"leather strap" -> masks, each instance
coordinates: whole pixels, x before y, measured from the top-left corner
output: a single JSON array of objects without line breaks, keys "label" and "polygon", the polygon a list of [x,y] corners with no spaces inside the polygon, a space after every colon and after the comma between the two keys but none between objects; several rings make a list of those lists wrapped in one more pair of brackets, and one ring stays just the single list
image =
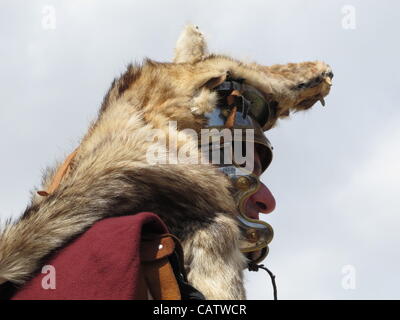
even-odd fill
[{"label": "leather strap", "polygon": [[150,292],[153,299],[158,300],[181,300],[181,296],[178,284],[173,271],[172,267],[167,258],[163,258],[155,261],[142,264],[143,268],[143,272]]},{"label": "leather strap", "polygon": [[77,153],[78,149],[77,149],[69,155],[58,169],[55,175],[54,176],[52,181],[48,189],[49,190],[43,190],[36,192],[41,196],[48,196],[54,192],[59,186],[61,182],[65,175],[69,173],[71,163],[74,159]]},{"label": "leather strap", "polygon": [[168,255],[174,254],[175,246],[174,238],[168,234],[163,235],[156,235],[147,239],[142,239],[141,253],[142,265],[142,269],[148,288],[153,299],[158,300],[181,300],[181,295],[178,283],[176,279],[174,271],[169,261]]},{"label": "leather strap", "polygon": [[[225,127],[229,129],[233,127],[235,123],[237,110],[237,106],[233,106],[230,112],[224,125]],[[227,98],[228,105],[233,105],[235,101],[235,97],[240,96],[242,96],[241,95],[240,91],[236,90],[233,90],[229,96]]]}]

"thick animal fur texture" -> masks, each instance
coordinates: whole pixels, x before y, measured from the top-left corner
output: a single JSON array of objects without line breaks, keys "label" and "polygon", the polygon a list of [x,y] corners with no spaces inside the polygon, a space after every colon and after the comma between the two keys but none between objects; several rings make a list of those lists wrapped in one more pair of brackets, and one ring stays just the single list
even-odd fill
[{"label": "thick animal fur texture", "polygon": [[[21,285],[34,275],[48,256],[88,229],[98,220],[115,215],[123,215],[143,211],[153,211],[162,218],[172,232],[182,239],[189,281],[209,299],[245,299],[242,270],[246,267],[246,258],[240,253],[238,244],[239,230],[234,218],[236,211],[229,181],[211,165],[186,163],[158,165],[149,165],[146,159],[146,152],[160,142],[147,139],[150,129],[159,129],[168,134],[168,120],[177,120],[177,130],[171,133],[177,138],[177,149],[190,145],[190,155],[194,158],[200,157],[197,144],[191,136],[182,133],[181,129],[190,128],[199,131],[205,122],[204,114],[216,107],[218,97],[212,89],[225,80],[228,74],[235,78],[244,78],[246,82],[262,91],[270,101],[275,101],[275,115],[267,128],[273,127],[279,118],[287,116],[289,112],[307,109],[328,94],[332,75],[330,67],[322,62],[310,62],[267,67],[256,64],[246,64],[225,56],[207,55],[205,39],[197,27],[188,25],[178,40],[173,63],[161,63],[146,59],[141,65],[130,65],[124,74],[114,81],[104,99],[98,116],[82,140],[68,173],[54,192],[46,197],[35,195],[24,213],[17,221],[5,223],[0,236],[0,282],[9,281]],[[45,174],[41,190],[46,190],[50,185],[58,166]]]}]

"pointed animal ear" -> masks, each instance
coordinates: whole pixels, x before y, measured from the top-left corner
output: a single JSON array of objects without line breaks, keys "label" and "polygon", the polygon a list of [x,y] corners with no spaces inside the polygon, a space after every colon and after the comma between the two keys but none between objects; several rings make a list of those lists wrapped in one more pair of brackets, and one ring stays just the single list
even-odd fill
[{"label": "pointed animal ear", "polygon": [[187,25],[182,32],[180,36],[177,41],[173,63],[192,63],[201,60],[208,55],[207,44],[205,39],[203,35],[200,31],[198,27],[194,25]]}]

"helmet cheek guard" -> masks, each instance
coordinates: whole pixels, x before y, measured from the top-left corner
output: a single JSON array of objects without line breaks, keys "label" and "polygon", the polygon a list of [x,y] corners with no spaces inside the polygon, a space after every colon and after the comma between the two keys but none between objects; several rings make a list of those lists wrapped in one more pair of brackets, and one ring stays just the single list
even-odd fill
[{"label": "helmet cheek guard", "polygon": [[[269,120],[273,116],[273,112],[261,93],[254,88],[241,82],[228,80],[216,88],[220,97],[220,104],[210,113],[206,115],[207,124],[204,128],[217,130],[210,130],[210,136],[213,142],[217,141],[220,146],[211,145],[209,140],[200,142],[203,150],[217,150],[220,170],[230,178],[234,189],[233,193],[239,213],[237,218],[241,233],[240,250],[251,260],[257,263],[263,260],[269,252],[268,245],[273,237],[273,229],[269,224],[263,221],[250,218],[246,215],[246,204],[250,197],[260,189],[260,180],[253,172],[254,158],[252,158],[251,167],[242,165],[236,161],[237,151],[234,146],[239,146],[242,159],[244,144],[246,156],[250,148],[254,152],[255,147],[261,160],[261,173],[267,169],[272,160],[272,146],[265,136],[262,128]],[[230,139],[225,136],[221,137],[221,130],[231,132]],[[225,157],[234,150],[234,157]],[[246,134],[250,131],[250,135]]]},{"label": "helmet cheek guard", "polygon": [[[243,253],[247,254],[249,259],[257,263],[263,260],[268,253],[268,244],[272,241],[274,233],[272,227],[267,223],[263,221],[250,218],[246,215],[246,203],[250,197],[258,191],[260,187],[260,182],[257,176],[240,168],[234,167],[221,167],[221,170],[228,175],[235,189],[234,196],[239,212],[237,218],[241,232],[240,244],[240,248]],[[260,256],[255,256],[248,254],[260,250],[262,251]],[[231,169],[227,172],[226,168],[230,168]],[[229,172],[236,172],[233,174],[229,174]]]}]

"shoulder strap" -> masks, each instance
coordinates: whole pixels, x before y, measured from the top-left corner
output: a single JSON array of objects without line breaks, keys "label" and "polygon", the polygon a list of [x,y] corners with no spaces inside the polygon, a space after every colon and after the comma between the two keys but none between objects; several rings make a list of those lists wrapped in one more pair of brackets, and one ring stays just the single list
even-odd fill
[{"label": "shoulder strap", "polygon": [[181,295],[178,283],[172,266],[169,260],[169,256],[173,254],[175,250],[175,243],[172,237],[168,233],[163,235],[155,235],[150,237],[148,236],[142,239],[141,253],[142,265],[142,270],[150,293],[153,299],[158,300],[181,300]]}]

